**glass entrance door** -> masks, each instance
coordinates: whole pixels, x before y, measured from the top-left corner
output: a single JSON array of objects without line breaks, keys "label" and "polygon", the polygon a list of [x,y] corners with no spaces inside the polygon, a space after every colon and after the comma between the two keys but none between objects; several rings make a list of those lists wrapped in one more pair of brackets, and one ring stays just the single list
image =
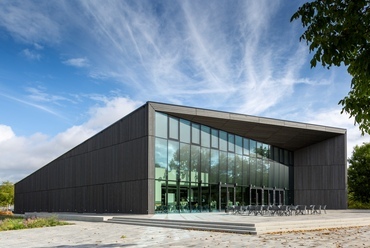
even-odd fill
[{"label": "glass entrance door", "polygon": [[226,184],[224,185],[220,184],[219,191],[219,211],[224,211],[226,207],[230,207],[233,205],[235,205],[236,199],[236,188],[234,185],[230,185]]}]

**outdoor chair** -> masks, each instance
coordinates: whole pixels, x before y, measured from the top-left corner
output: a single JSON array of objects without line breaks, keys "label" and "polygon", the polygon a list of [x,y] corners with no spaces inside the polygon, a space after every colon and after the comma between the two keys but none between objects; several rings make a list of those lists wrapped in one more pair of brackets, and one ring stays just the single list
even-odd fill
[{"label": "outdoor chair", "polygon": [[314,210],[313,210],[312,214],[321,214],[321,205],[316,205],[318,206],[315,206]]},{"label": "outdoor chair", "polygon": [[321,209],[322,210],[323,210],[326,215],[326,205],[323,205]]},{"label": "outdoor chair", "polygon": [[307,209],[307,213],[312,214],[314,214],[315,209],[315,205],[310,205]]},{"label": "outdoor chair", "polygon": [[241,215],[248,214],[249,206],[241,206],[240,213]]},{"label": "outdoor chair", "polygon": [[247,212],[248,215],[255,214],[255,212],[256,206],[254,205],[249,205],[248,208],[248,214]]},{"label": "outdoor chair", "polygon": [[297,206],[296,215],[302,214],[302,215],[306,214],[306,206],[304,205],[299,205]]},{"label": "outdoor chair", "polygon": [[243,207],[239,206],[235,206],[234,204],[233,208],[233,212],[232,212],[234,215],[242,213],[241,212],[241,208]]},{"label": "outdoor chair", "polygon": [[290,207],[286,205],[284,205],[280,207],[281,216],[282,215],[288,216],[292,215]]},{"label": "outdoor chair", "polygon": [[256,217],[259,213],[262,217],[263,213],[263,206],[261,205],[256,205],[255,208],[254,214]]},{"label": "outdoor chair", "polygon": [[293,213],[296,214],[297,212],[298,206],[290,205],[292,206],[289,206],[290,211],[290,215],[293,215]]},{"label": "outdoor chair", "polygon": [[280,213],[280,209],[279,207],[275,205],[271,205],[269,209],[270,216],[271,215],[279,215]]},{"label": "outdoor chair", "polygon": [[269,214],[270,208],[270,206],[268,205],[263,205],[262,208],[262,215],[266,215]]}]

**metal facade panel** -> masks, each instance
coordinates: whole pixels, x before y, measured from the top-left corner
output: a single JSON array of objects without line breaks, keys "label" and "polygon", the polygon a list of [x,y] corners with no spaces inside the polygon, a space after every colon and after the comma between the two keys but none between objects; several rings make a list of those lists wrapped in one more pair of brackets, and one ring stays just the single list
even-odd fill
[{"label": "metal facade panel", "polygon": [[16,184],[16,190],[15,194],[16,202],[15,212],[22,213],[26,211],[77,212],[101,213],[108,212],[122,212],[147,213],[148,205],[148,168],[148,127],[147,104],[140,108],[64,154]]},{"label": "metal facade panel", "polygon": [[346,165],[346,148],[345,150],[346,135],[342,135],[302,149],[294,153],[294,193],[295,204],[309,205],[314,204],[324,204],[333,209],[343,209],[347,208],[347,201],[346,178],[347,174]]}]

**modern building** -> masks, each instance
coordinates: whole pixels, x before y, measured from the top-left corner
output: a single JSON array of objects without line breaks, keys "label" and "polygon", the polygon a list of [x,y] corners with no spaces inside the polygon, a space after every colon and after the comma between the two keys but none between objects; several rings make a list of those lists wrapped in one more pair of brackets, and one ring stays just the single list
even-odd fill
[{"label": "modern building", "polygon": [[295,204],[303,205],[320,204],[332,209],[347,209],[346,129],[210,110],[152,102],[148,102],[141,107],[25,178],[15,185],[15,213],[32,212],[124,213],[147,214],[175,212],[195,212],[222,211],[227,205],[246,205]]}]

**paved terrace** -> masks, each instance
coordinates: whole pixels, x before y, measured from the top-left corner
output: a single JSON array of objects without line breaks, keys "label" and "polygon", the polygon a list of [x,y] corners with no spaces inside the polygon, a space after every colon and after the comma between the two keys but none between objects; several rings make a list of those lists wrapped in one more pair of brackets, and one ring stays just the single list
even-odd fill
[{"label": "paved terrace", "polygon": [[102,222],[131,225],[148,226],[183,229],[239,233],[260,234],[295,231],[325,229],[330,228],[351,227],[366,226],[370,225],[370,210],[326,210],[327,213],[284,216],[253,216],[233,214],[220,212],[212,213],[187,213],[181,214],[175,213],[167,214],[145,215],[118,215],[98,214],[42,213],[26,213],[26,216],[48,216],[53,215],[65,220],[76,221]]}]

